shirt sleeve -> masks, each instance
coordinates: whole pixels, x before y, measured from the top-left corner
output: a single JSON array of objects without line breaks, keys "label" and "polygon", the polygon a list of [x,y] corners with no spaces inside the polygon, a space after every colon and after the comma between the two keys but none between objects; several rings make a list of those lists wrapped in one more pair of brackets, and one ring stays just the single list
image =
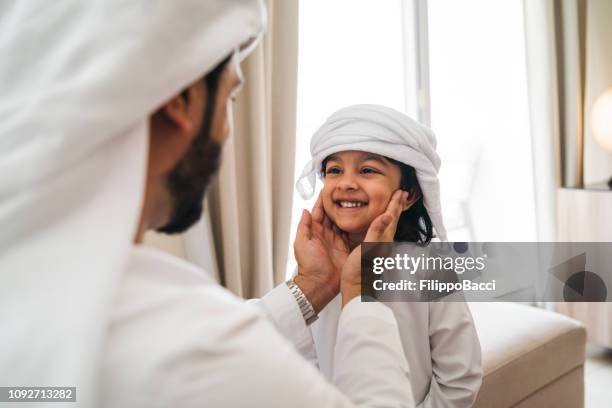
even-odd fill
[{"label": "shirt sleeve", "polygon": [[125,274],[116,294],[113,312],[105,338],[98,384],[99,407],[103,408],[198,407],[289,407],[294,408],[413,407],[408,368],[400,343],[397,323],[391,311],[381,304],[361,304],[357,298],[342,309],[336,344],[336,374],[333,381],[327,380],[316,368],[297,353],[294,346],[272,326],[272,322],[226,290],[209,280],[201,280],[199,274],[177,268],[156,271],[146,264],[139,271]]},{"label": "shirt sleeve", "polygon": [[481,348],[469,308],[466,302],[431,302],[430,307],[430,338],[433,374],[428,394],[419,407],[426,408],[450,408],[471,407],[476,399],[482,380]]},{"label": "shirt sleeve", "polygon": [[[242,332],[233,339],[218,339],[216,343],[229,344],[239,341],[240,347],[234,347],[243,355],[233,359],[234,366],[223,364],[223,371],[228,377],[227,382],[233,386],[240,384],[241,391],[223,393],[222,400],[226,406],[289,406],[297,408],[403,407],[412,408],[414,404],[408,365],[402,349],[397,323],[391,310],[379,303],[362,303],[358,297],[345,306],[340,317],[334,360],[335,371],[331,382],[325,379],[318,370],[298,355],[288,342],[265,324],[254,321],[247,325],[241,324]],[[223,390],[231,387],[218,386]]]},{"label": "shirt sleeve", "polygon": [[391,310],[386,306],[377,302],[363,302],[358,298],[354,298],[344,308],[340,316],[337,339],[334,356],[333,382],[341,390],[351,397],[356,404],[367,406],[388,406],[411,407],[415,405],[409,374],[409,367],[401,343],[397,322]]},{"label": "shirt sleeve", "polygon": [[[172,339],[165,339],[171,350],[158,357],[146,348],[158,350],[164,335],[148,336],[152,340],[142,345],[146,356],[142,360],[150,369],[134,371],[139,365],[121,360],[121,369],[107,379],[113,383],[105,384],[110,398],[104,407],[156,407],[179,406],[185,408],[208,406],[290,407],[295,408],[414,407],[407,364],[402,352],[396,320],[390,311],[380,304],[361,304],[357,299],[346,306],[342,312],[336,348],[336,372],[332,382],[327,381],[316,368],[301,357],[290,343],[277,332],[268,321],[243,304],[231,305],[227,304],[214,310],[199,310],[193,302],[187,302],[190,309],[181,320],[174,313],[168,323],[176,325]],[[168,326],[161,328],[155,325],[154,330],[168,331]],[[126,375],[133,379],[135,386],[126,380]],[[142,335],[141,327],[133,333]],[[193,324],[186,330],[188,320]]]},{"label": "shirt sleeve", "polygon": [[297,302],[291,293],[286,283],[281,283],[260,299],[252,299],[247,301],[268,319],[274,326],[296,349],[307,361],[318,367],[318,360],[311,330],[306,324]]}]

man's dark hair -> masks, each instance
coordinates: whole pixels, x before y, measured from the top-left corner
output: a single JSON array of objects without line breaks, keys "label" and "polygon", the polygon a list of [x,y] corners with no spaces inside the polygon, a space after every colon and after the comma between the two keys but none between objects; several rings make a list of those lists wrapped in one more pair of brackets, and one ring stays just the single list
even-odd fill
[{"label": "man's dark hair", "polygon": [[201,130],[208,135],[212,124],[213,115],[215,110],[215,101],[220,80],[221,74],[231,58],[231,55],[229,55],[204,77],[204,82],[208,92],[206,107],[203,118],[203,123],[207,128]]}]

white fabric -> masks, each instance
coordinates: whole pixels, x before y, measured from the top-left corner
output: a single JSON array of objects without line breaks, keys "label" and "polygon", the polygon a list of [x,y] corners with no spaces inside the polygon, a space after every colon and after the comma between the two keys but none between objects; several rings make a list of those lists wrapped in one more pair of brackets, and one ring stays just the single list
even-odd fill
[{"label": "white fabric", "polygon": [[[396,318],[402,344],[402,349],[410,367],[410,383],[417,407],[424,408],[450,408],[471,407],[475,400],[482,382],[483,370],[480,344],[471,313],[467,303],[460,301],[455,302],[437,302],[425,303],[392,302],[386,304],[393,312]],[[259,303],[280,332],[295,345],[299,353],[319,369],[327,379],[333,378],[336,341],[341,313],[341,298],[337,295],[319,314],[319,319],[308,328],[304,323],[301,314],[285,284],[281,284],[261,299]]]},{"label": "white fabric", "polygon": [[445,242],[447,238],[441,211],[439,181],[437,176],[441,162],[436,150],[436,139],[431,129],[422,125],[400,112],[388,107],[377,105],[362,104],[345,107],[332,114],[312,137],[310,147],[312,159],[305,166],[296,184],[297,190],[304,199],[310,198],[315,191],[316,175],[320,173],[321,164],[326,157],[336,152],[353,150],[370,152],[385,156],[414,167],[423,195],[424,203],[439,239]]},{"label": "white fabric", "polygon": [[[477,396],[482,380],[481,350],[474,324],[467,304],[462,302],[444,302],[418,303],[395,302],[387,304],[395,315],[399,328],[403,349],[411,370],[411,385],[417,407],[428,408],[448,408],[471,407]],[[324,308],[311,328],[315,344],[316,362],[324,375],[329,379],[333,374],[333,363],[335,356],[334,343],[341,310],[340,298],[338,297]]]},{"label": "white fabric", "polygon": [[260,309],[265,317],[273,323],[279,333],[291,342],[299,353],[307,360],[316,366],[318,365],[312,334],[309,328],[306,324],[298,304],[284,281],[270,291],[260,299],[252,299],[247,301]]},{"label": "white fabric", "polygon": [[[325,380],[315,368],[296,353],[292,344],[278,334],[267,320],[219,285],[195,266],[165,253],[145,247],[134,247],[116,298],[112,321],[104,351],[99,406],[113,408],[134,407],[278,407],[313,408],[365,406],[370,407],[413,407],[407,362],[403,357],[396,321],[390,309],[379,303],[361,303],[357,298],[346,305],[339,317],[335,347],[336,353],[331,383]],[[282,315],[280,323],[288,328],[305,327],[303,318],[289,294],[280,288],[268,298],[260,300]]]},{"label": "white fabric", "polygon": [[240,45],[264,31],[264,10],[258,0],[104,1],[62,1],[32,0],[24,2],[0,2],[0,205],[0,385],[77,386],[77,406],[92,407],[96,398],[97,375],[113,294],[131,247],[143,198],[148,134],[147,118],[162,103],[199,78]]},{"label": "white fabric", "polygon": [[144,191],[149,115],[166,100],[203,75],[237,47],[263,31],[262,7],[257,0],[182,0],[178,2],[154,2],[118,0],[0,2],[0,183],[0,349],[0,383],[4,386],[77,386],[77,407],[243,406],[346,407],[356,403],[362,406],[413,406],[407,362],[403,357],[396,321],[390,310],[382,305],[351,302],[343,310],[338,328],[336,369],[332,386],[276,332],[271,324],[191,265],[154,251],[132,247]]}]

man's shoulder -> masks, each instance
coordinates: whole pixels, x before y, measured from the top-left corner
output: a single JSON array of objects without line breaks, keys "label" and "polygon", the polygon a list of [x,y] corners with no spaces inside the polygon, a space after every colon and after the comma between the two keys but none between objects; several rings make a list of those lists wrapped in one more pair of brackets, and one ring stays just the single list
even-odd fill
[{"label": "man's shoulder", "polygon": [[[272,325],[258,314],[254,308],[221,287],[199,269],[179,260],[152,252],[138,254],[130,260],[117,294],[111,324],[108,330],[101,374],[101,393],[104,406],[145,406],[132,399],[139,395],[149,395],[157,401],[172,401],[175,406],[193,406],[192,402],[213,406],[221,405],[220,398],[230,405],[241,396],[231,390],[237,384],[255,394],[281,379],[290,366],[296,365],[293,347],[273,329]],[[253,371],[262,373],[261,377],[253,378]]]},{"label": "man's shoulder", "polygon": [[197,266],[179,258],[152,248],[140,247],[135,247],[130,255],[116,292],[113,319],[125,319],[135,312],[143,319],[149,310],[152,314],[151,318],[161,320],[167,314],[172,314],[175,318],[180,315],[190,316],[194,313],[208,314],[223,310],[227,312],[238,310],[248,315],[251,308],[245,307],[243,301],[221,286],[205,271]]}]

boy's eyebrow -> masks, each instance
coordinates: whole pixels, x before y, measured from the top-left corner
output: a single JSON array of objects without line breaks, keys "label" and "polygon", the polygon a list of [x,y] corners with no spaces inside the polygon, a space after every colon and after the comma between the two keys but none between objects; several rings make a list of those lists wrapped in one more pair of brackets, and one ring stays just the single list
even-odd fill
[{"label": "boy's eyebrow", "polygon": [[371,160],[378,162],[383,165],[387,166],[389,164],[388,160],[387,160],[380,156],[376,155],[368,154],[370,155],[366,155],[362,160],[362,161],[366,161]]},{"label": "boy's eyebrow", "polygon": [[331,161],[342,162],[342,161],[337,155],[333,154],[329,156],[328,157],[326,161],[327,162]]}]

